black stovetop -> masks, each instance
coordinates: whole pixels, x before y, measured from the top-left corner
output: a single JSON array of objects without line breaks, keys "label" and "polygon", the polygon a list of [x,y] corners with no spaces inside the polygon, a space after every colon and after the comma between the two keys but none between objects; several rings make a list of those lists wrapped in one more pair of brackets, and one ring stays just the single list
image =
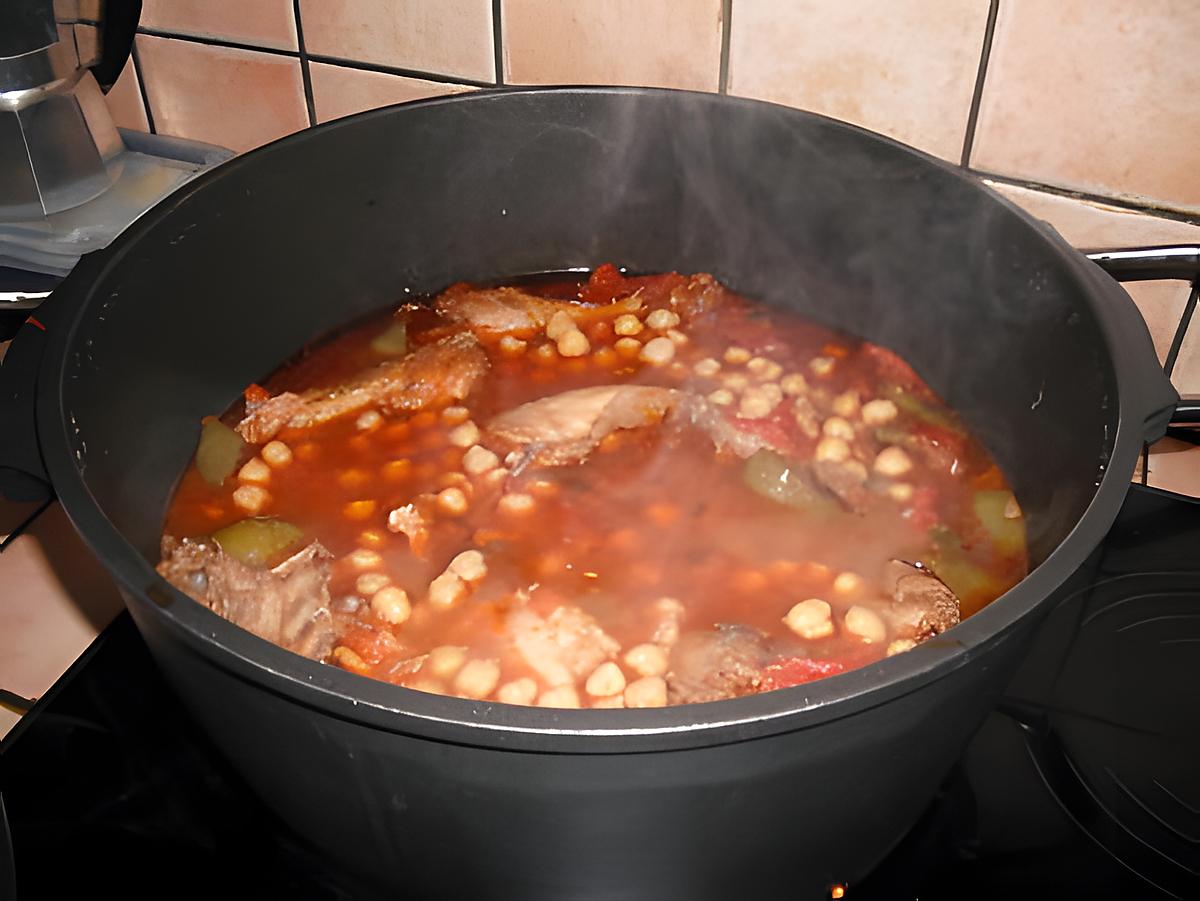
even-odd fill
[{"label": "black stovetop", "polygon": [[[845,888],[846,899],[1200,898],[1200,504],[1145,488],[1135,488],[1104,545],[1096,581],[1052,612],[1027,662],[997,712],[991,715],[917,826],[867,880]],[[286,897],[290,900],[375,898],[370,888],[331,867],[259,802],[170,695],[127,614],[114,622],[0,745],[4,808],[11,833],[11,853],[0,833],[0,898],[14,883],[21,899],[85,897]]]}]

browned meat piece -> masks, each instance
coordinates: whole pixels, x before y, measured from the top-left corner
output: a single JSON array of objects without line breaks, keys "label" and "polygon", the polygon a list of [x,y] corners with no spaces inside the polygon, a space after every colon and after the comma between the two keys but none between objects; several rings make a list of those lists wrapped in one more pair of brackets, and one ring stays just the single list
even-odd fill
[{"label": "browned meat piece", "polygon": [[661,421],[677,393],[667,388],[631,385],[609,385],[567,391],[529,402],[499,415],[487,425],[493,444],[523,453],[524,461],[550,466],[578,462],[584,459],[606,435],[616,430],[650,425]]},{"label": "browned meat piece", "polygon": [[697,703],[736,697],[755,691],[761,681],[763,669],[770,656],[763,633],[746,626],[723,624],[708,632],[690,632],[683,635],[670,653],[670,667],[667,677],[669,703]]},{"label": "browned meat piece", "polygon": [[651,611],[655,621],[652,637],[653,642],[668,648],[674,646],[679,640],[681,627],[686,615],[686,610],[682,603],[674,598],[664,597],[654,602],[651,606]]},{"label": "browned meat piece", "polygon": [[418,349],[401,360],[386,362],[347,384],[330,389],[314,389],[299,395],[286,392],[261,402],[248,401],[246,415],[236,428],[250,444],[260,444],[269,440],[283,428],[307,428],[375,405],[387,412],[415,411],[464,399],[488,367],[487,356],[471,332],[460,332]]},{"label": "browned meat piece", "polygon": [[670,300],[672,308],[685,321],[715,310],[722,302],[728,299],[729,293],[708,273],[700,273],[691,277],[685,285],[672,290]]},{"label": "browned meat piece", "polygon": [[885,571],[885,586],[890,586],[893,599],[892,603],[884,612],[894,628],[897,638],[921,641],[945,631],[960,622],[960,602],[949,587],[927,570],[920,569],[904,561],[892,560]]},{"label": "browned meat piece", "polygon": [[516,650],[548,686],[572,685],[590,673],[602,662],[615,656],[620,650],[619,644],[604,632],[593,618],[578,607],[557,607],[546,619],[526,607],[515,608],[507,617],[507,626]]},{"label": "browned meat piece", "polygon": [[848,510],[860,513],[866,510],[873,497],[865,485],[868,475],[866,468],[861,462],[854,460],[838,462],[826,460],[814,460],[812,464],[812,473],[818,483],[837,497]]},{"label": "browned meat piece", "polygon": [[496,333],[529,332],[544,328],[554,313],[561,309],[569,313],[586,310],[581,305],[538,297],[509,286],[491,289],[469,290],[450,290],[436,299],[435,308],[441,315],[453,321],[465,323],[474,328]]},{"label": "browned meat piece", "polygon": [[710,436],[718,450],[728,449],[741,458],[748,458],[760,449],[771,446],[766,437],[748,429],[741,429],[723,413],[721,408],[702,397],[689,393],[679,393],[675,399],[670,419],[672,424],[696,427]]},{"label": "browned meat piece", "polygon": [[267,640],[312,659],[321,660],[332,651],[334,634],[328,587],[330,554],[316,541],[272,569],[252,568],[226,554],[215,544],[165,536],[162,543],[162,559],[157,568],[158,573],[177,588],[223,617]]}]

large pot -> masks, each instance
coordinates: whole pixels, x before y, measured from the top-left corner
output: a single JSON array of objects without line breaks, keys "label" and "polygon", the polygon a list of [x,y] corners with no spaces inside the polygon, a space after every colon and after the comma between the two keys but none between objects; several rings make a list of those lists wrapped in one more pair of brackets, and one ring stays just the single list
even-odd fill
[{"label": "large pot", "polygon": [[[177,694],[260,796],[322,852],[370,879],[444,897],[805,897],[865,876],[914,821],[1005,684],[1057,590],[1079,573],[1119,509],[1143,441],[1160,435],[1175,400],[1136,308],[1115,283],[1051,232],[959,171],[892,141],[834,121],[769,104],[657,90],[567,89],[474,94],[383,109],[306,131],[239,158],[178,191],[74,273],[14,344],[8,383],[40,352],[36,386],[9,387],[11,403],[34,399],[40,452],[10,466],[45,472],[82,537],[119,582],[138,627]],[[1028,515],[1034,569],[1028,578],[967,622],[903,655],[817,683],[732,701],[655,710],[581,711],[522,708],[422,694],[299,658],[236,628],[173,589],[153,571],[165,507],[206,415],[219,411],[301,345],[344,321],[451,282],[595,265],[606,260],[642,271],[709,271],[735,289],[897,349],[960,412],[1002,465]]]}]

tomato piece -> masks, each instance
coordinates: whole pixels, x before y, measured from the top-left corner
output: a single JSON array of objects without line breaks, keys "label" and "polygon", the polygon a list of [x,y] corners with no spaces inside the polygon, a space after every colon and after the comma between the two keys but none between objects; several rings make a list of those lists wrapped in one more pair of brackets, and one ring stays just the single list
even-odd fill
[{"label": "tomato piece", "polygon": [[848,668],[846,664],[837,660],[821,660],[809,658],[789,658],[770,665],[765,668],[760,688],[765,691],[791,687],[845,672]]},{"label": "tomato piece", "polygon": [[747,419],[738,417],[734,411],[727,411],[726,417],[732,426],[743,432],[755,435],[760,438],[772,449],[788,457],[801,458],[810,455],[816,443],[815,439],[810,438],[802,432],[790,410],[790,404],[786,401],[777,406],[768,416],[757,419]]},{"label": "tomato piece", "polygon": [[891,350],[869,342],[861,344],[860,353],[869,360],[877,373],[879,382],[894,384],[925,401],[935,401],[936,396],[912,367],[902,358]]}]

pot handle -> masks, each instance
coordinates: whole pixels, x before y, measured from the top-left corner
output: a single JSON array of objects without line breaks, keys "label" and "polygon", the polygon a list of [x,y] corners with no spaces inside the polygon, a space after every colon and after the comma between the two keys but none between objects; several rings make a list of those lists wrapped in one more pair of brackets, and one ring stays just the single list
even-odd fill
[{"label": "pot handle", "polygon": [[21,301],[24,319],[0,365],[0,494],[14,502],[48,501],[55,495],[43,461],[38,437],[36,407],[38,377],[45,350],[53,336],[70,324],[69,313],[98,274],[102,266],[100,255],[102,250],[81,258],[68,277],[43,300],[32,299]]},{"label": "pot handle", "polygon": [[[1184,280],[1191,283],[1192,291],[1164,366],[1165,373],[1169,378],[1179,349],[1190,324],[1200,290],[1200,245],[1169,245],[1127,249],[1084,251],[1085,255],[1118,282],[1156,280]],[[1194,443],[1200,443],[1200,395],[1181,396],[1170,418],[1167,432],[1173,436]]]}]

